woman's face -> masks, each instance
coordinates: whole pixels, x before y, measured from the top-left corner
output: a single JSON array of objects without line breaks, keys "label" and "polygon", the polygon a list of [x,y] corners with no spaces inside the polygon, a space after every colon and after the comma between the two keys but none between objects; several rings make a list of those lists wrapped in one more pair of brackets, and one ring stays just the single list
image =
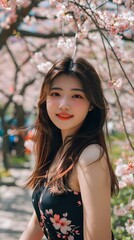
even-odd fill
[{"label": "woman's face", "polygon": [[46,103],[47,110],[49,117],[51,120],[61,131],[63,139],[68,136],[73,134],[74,133],[79,129],[83,122],[89,110],[90,104],[90,103],[85,94],[81,83],[79,79],[76,77],[63,74],[60,76],[56,77],[53,81],[49,92],[47,96]]}]

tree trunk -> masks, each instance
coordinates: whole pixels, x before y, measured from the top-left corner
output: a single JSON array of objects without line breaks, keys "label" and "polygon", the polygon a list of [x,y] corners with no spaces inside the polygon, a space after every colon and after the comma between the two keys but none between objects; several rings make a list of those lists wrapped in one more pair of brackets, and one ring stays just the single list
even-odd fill
[{"label": "tree trunk", "polygon": [[3,138],[3,142],[2,146],[3,152],[2,150],[3,161],[3,165],[6,170],[10,169],[9,168],[8,155],[9,149],[9,145],[7,144],[9,144],[8,140],[7,129],[7,125],[4,119],[4,115],[2,115],[1,117],[3,132],[4,130]]},{"label": "tree trunk", "polygon": [[17,152],[17,156],[21,156],[21,157],[25,155],[24,142],[24,127],[25,119],[24,115],[25,117],[25,113],[23,107],[24,106],[18,105],[15,106],[16,112],[15,116],[17,120],[18,136],[18,140],[16,150]]}]

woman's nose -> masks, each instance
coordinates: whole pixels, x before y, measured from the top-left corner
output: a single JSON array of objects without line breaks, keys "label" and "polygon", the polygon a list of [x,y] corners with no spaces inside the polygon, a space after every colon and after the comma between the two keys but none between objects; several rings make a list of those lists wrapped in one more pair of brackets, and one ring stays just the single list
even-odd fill
[{"label": "woman's nose", "polygon": [[67,99],[63,99],[60,101],[59,108],[60,109],[65,110],[69,110],[70,109],[70,105]]}]

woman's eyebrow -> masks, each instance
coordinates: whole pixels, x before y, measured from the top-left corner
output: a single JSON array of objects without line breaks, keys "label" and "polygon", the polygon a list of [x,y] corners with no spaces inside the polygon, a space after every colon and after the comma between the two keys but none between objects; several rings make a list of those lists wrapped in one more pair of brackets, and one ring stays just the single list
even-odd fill
[{"label": "woman's eyebrow", "polygon": [[[63,89],[59,87],[53,87],[49,90],[59,90],[63,91]],[[82,89],[76,88],[72,88],[71,91],[79,91],[84,92],[84,90]]]},{"label": "woman's eyebrow", "polygon": [[76,88],[70,89],[73,91],[79,91],[84,92],[84,90],[82,89]]},{"label": "woman's eyebrow", "polygon": [[58,87],[51,87],[50,91],[51,90],[64,90],[62,88]]}]

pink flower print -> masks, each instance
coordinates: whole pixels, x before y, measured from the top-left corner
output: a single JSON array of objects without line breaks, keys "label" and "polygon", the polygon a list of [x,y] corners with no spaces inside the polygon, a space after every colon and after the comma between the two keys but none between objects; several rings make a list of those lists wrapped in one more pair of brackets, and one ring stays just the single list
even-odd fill
[{"label": "pink flower print", "polygon": [[61,218],[60,222],[61,220],[61,228],[60,229],[63,234],[65,234],[69,231],[71,231],[71,227],[67,226],[71,224],[71,221],[66,219],[67,218]]},{"label": "pink flower print", "polygon": [[82,203],[81,202],[81,201],[79,201],[77,202],[80,207]]},{"label": "pink flower print", "polygon": [[42,229],[44,225],[43,222],[40,222],[39,224]]},{"label": "pink flower print", "polygon": [[68,240],[74,240],[74,237],[72,236],[70,236],[69,235]]},{"label": "pink flower print", "polygon": [[68,215],[67,211],[66,213],[63,214],[64,217],[67,217]]},{"label": "pink flower print", "polygon": [[81,235],[80,234],[79,230],[75,230],[75,234],[77,235]]},{"label": "pink flower print", "polygon": [[78,195],[80,193],[75,191],[74,190],[74,195]]},{"label": "pink flower print", "polygon": [[65,234],[69,231],[71,231],[71,227],[68,226],[71,224],[71,221],[66,219],[67,218],[60,218],[60,215],[56,214],[54,214],[54,218],[50,218],[51,222],[52,222],[54,227],[56,228],[54,229],[58,229],[56,230],[60,229],[61,233]]},{"label": "pink flower print", "polygon": [[46,218],[44,215],[42,210],[40,209],[41,220],[45,220]]},{"label": "pink flower print", "polygon": [[46,213],[52,215],[53,215],[53,210],[51,209],[47,210],[46,208]]},{"label": "pink flower print", "polygon": [[61,238],[61,234],[58,233],[57,236],[59,238]]},{"label": "pink flower print", "polygon": [[55,228],[56,229],[60,229],[60,225],[61,227],[60,222],[60,215],[56,214],[54,214],[54,218],[51,217],[50,219],[53,224],[53,225]]}]

